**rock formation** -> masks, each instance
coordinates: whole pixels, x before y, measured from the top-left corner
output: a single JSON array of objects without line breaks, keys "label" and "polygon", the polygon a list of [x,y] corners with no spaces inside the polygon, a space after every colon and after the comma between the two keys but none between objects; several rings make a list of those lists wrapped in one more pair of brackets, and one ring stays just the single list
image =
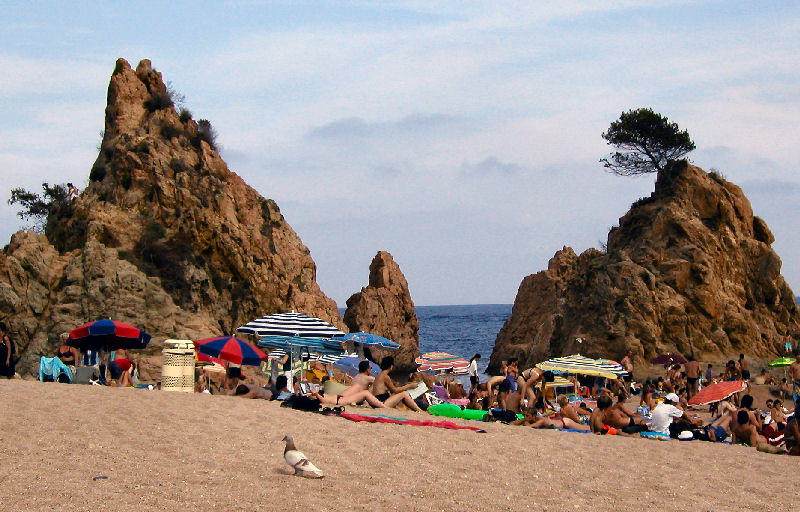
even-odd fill
[{"label": "rock formation", "polygon": [[371,357],[378,362],[384,355],[393,355],[395,359],[395,368],[397,372],[411,371],[417,368],[414,360],[419,354],[419,324],[406,280],[400,268],[388,252],[379,251],[370,264],[369,285],[353,295],[346,301],[347,309],[344,316],[344,321],[350,332],[365,332],[379,335],[401,344],[400,348],[393,352],[371,349]]},{"label": "rock formation", "polygon": [[274,201],[265,199],[228,168],[215,149],[213,131],[207,121],[194,121],[188,110],[177,111],[160,74],[144,59],[134,72],[125,60],[119,59],[110,81],[104,133],[99,154],[89,176],[89,184],[78,198],[53,204],[43,235],[18,231],[0,256],[0,315],[8,325],[22,357],[19,367],[32,369],[41,354],[52,354],[58,334],[100,317],[109,317],[136,325],[154,335],[153,351],[159,348],[158,341],[167,337],[194,338],[232,333],[235,328],[257,316],[282,311],[296,310],[319,317],[343,328],[336,304],[321,292],[316,282],[316,268],[307,248],[285,220]]},{"label": "rock formation", "polygon": [[550,357],[578,353],[594,357],[621,358],[626,348],[631,348],[640,362],[661,353],[674,352],[715,360],[743,353],[762,360],[776,355],[787,333],[797,338],[800,333],[800,317],[794,295],[780,273],[781,261],[770,246],[774,238],[764,221],[753,214],[750,204],[739,187],[714,174],[680,161],[658,175],[653,194],[634,203],[628,213],[620,219],[620,225],[609,232],[606,253],[592,248],[578,256],[568,246],[557,252],[545,270],[526,277],[520,285],[512,313],[498,335],[489,366],[496,369],[502,360],[515,356],[529,366]]}]

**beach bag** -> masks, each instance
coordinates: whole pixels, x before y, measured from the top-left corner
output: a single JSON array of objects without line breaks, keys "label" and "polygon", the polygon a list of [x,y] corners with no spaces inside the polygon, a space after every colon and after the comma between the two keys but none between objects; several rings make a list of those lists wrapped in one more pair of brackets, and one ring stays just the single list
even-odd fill
[{"label": "beach bag", "polygon": [[514,411],[502,409],[493,408],[490,412],[492,421],[499,421],[509,423],[517,419],[516,413]]},{"label": "beach bag", "polygon": [[284,401],[282,406],[294,409],[313,412],[318,412],[321,408],[321,403],[319,399],[312,399],[302,395],[295,395]]}]

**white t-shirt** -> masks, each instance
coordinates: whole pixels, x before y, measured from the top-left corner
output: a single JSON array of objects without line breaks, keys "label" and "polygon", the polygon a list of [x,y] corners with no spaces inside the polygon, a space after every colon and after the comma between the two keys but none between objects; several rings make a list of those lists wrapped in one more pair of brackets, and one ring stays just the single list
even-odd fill
[{"label": "white t-shirt", "polygon": [[660,403],[656,407],[652,412],[652,422],[650,426],[650,431],[669,434],[669,427],[672,422],[672,418],[678,418],[682,416],[684,411],[670,404]]},{"label": "white t-shirt", "polygon": [[477,360],[472,360],[469,365],[468,370],[470,376],[477,377],[478,375]]}]

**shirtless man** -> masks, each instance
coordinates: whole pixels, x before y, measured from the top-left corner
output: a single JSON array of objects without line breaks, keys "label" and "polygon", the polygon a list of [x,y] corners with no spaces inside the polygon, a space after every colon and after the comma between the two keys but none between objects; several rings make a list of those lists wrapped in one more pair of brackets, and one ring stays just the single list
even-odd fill
[{"label": "shirtless man", "polygon": [[695,359],[693,355],[689,355],[687,363],[685,365],[685,370],[687,382],[687,399],[689,399],[698,392],[698,381],[701,372],[699,364]]},{"label": "shirtless man", "polygon": [[800,455],[800,425],[798,422],[798,411],[800,411],[800,400],[795,401],[795,414],[792,419],[790,419],[784,431],[784,438],[789,455]]},{"label": "shirtless man", "polygon": [[396,386],[390,376],[390,373],[394,365],[394,358],[391,356],[387,356],[382,359],[380,366],[382,372],[375,378],[372,384],[372,389],[376,399],[384,403],[388,407],[394,407],[398,405],[402,402],[410,409],[417,412],[421,412],[421,410],[408,393],[407,390],[417,386],[417,382],[411,382],[403,386]]},{"label": "shirtless man", "polygon": [[633,380],[633,372],[634,368],[633,361],[633,350],[628,350],[625,355],[619,363],[626,369],[627,375],[623,376],[623,380],[626,394],[630,394],[630,387]]},{"label": "shirtless man", "polygon": [[796,360],[789,366],[788,371],[788,378],[790,379],[794,401],[800,400],[800,350],[795,350],[795,356]]},{"label": "shirtless man", "polygon": [[740,443],[746,443],[756,448],[760,440],[758,429],[759,424],[754,412],[750,410],[753,404],[753,397],[747,393],[740,400],[741,407],[734,413],[732,413],[733,419],[730,424],[730,428],[732,433],[732,442],[735,444]]},{"label": "shirtless man", "polygon": [[750,376],[749,365],[745,358],[744,354],[740,354],[738,362],[738,368],[741,374],[743,380],[749,380]]},{"label": "shirtless man", "polygon": [[597,400],[597,407],[590,418],[590,427],[593,433],[603,433],[605,424],[613,428],[623,435],[631,434],[643,431],[647,429],[641,418],[637,420],[629,416],[618,407],[612,405],[612,398],[606,395],[601,395]]}]

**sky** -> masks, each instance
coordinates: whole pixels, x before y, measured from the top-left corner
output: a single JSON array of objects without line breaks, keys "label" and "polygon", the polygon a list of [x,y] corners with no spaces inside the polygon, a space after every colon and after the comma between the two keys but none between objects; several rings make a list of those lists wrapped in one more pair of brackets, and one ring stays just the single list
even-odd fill
[{"label": "sky", "polygon": [[[633,202],[653,191],[654,175],[626,179],[606,173],[599,161],[612,150],[600,136],[624,110],[650,106],[688,131],[697,145],[689,160],[707,170],[715,169],[740,186],[777,238],[773,246],[783,262],[783,274],[795,293],[800,293],[800,244],[794,230],[799,214],[800,182],[797,172],[800,102],[800,2],[660,1],[464,2],[278,1],[230,1],[0,3],[0,175],[7,188],[38,189],[43,181],[85,186],[101,137],[108,82],[118,56],[135,65],[145,57],[184,98],[194,117],[212,121],[227,165],[264,196],[275,200],[314,258],[320,288],[343,308],[348,297],[368,284],[368,266],[378,250],[389,251],[403,271],[416,305],[512,303],[523,277],[544,269],[556,250],[568,245],[578,252],[601,245]],[[25,226],[0,192],[0,241]]]}]

